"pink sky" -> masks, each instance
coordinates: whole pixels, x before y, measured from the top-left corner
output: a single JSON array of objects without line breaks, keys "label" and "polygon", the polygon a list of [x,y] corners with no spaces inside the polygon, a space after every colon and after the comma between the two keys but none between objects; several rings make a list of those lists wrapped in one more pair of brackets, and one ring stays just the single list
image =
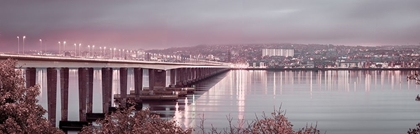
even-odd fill
[{"label": "pink sky", "polygon": [[308,43],[350,45],[419,45],[420,33],[420,17],[418,17],[420,1],[410,0],[402,2],[391,0],[378,0],[366,1],[362,0],[346,1],[325,0],[311,1],[250,1],[246,0],[238,1],[191,1],[185,0],[175,1],[70,1],[4,1],[0,6],[0,45],[4,51],[17,51],[17,41],[16,36],[26,35],[26,48],[36,49],[40,46],[39,39],[43,40],[48,49],[58,49],[58,41],[66,41],[71,44],[76,43],[82,43],[85,47],[89,45],[113,47],[124,49],[148,49],[187,46],[193,46],[203,44],[238,44],[261,43]]}]

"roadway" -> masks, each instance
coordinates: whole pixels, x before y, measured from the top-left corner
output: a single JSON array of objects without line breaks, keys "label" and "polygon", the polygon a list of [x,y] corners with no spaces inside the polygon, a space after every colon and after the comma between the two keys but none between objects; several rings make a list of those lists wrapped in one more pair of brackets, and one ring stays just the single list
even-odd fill
[{"label": "roadway", "polygon": [[74,68],[86,67],[95,68],[137,68],[156,69],[167,70],[179,68],[230,68],[229,64],[223,63],[211,62],[213,63],[185,63],[167,62],[147,61],[125,60],[103,59],[76,58],[70,57],[61,57],[45,56],[23,55],[0,54],[0,60],[5,60],[9,58],[14,59],[18,62],[16,66],[18,68],[25,68],[29,67],[40,68],[47,68],[51,67],[56,68],[63,68],[61,67]]}]

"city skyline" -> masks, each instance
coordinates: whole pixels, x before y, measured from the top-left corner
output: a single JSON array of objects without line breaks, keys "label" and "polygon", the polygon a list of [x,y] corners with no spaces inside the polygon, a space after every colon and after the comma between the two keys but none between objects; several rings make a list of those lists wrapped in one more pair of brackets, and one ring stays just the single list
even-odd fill
[{"label": "city skyline", "polygon": [[384,1],[335,1],[327,0],[306,2],[308,1],[242,1],[178,1],[174,2],[170,1],[161,2],[157,1],[130,1],[126,2],[108,1],[55,1],[51,2],[41,1],[3,1],[0,7],[0,46],[5,51],[16,51],[18,42],[15,36],[26,36],[25,43],[28,50],[39,46],[40,38],[45,48],[59,47],[58,41],[68,41],[68,44],[79,43],[90,45],[117,47],[124,49],[157,49],[173,47],[195,46],[202,44],[239,44],[262,43],[287,43],[353,45],[415,45],[419,44],[418,36],[420,32],[417,28],[420,24],[420,19],[417,14],[420,10],[417,6],[420,2],[414,0],[401,2],[388,0]]}]

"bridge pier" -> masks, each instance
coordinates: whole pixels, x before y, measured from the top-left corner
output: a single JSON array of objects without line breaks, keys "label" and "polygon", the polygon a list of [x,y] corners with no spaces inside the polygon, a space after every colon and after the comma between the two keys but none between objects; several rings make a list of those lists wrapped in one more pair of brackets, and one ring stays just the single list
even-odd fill
[{"label": "bridge pier", "polygon": [[189,76],[188,85],[192,83],[194,78],[194,68],[189,68]]},{"label": "bridge pier", "polygon": [[113,69],[111,68],[102,68],[101,72],[102,74],[102,91],[103,113],[108,113],[109,111],[109,107],[110,107],[112,103],[111,104],[112,92],[112,73]]},{"label": "bridge pier", "polygon": [[204,68],[204,77],[208,77],[208,71],[209,73],[208,69],[209,70],[208,68]]},{"label": "bridge pier", "polygon": [[182,86],[183,76],[182,78],[183,74],[183,71],[182,73],[183,69],[182,68],[178,68],[177,70],[176,68],[176,87],[181,87]]},{"label": "bridge pier", "polygon": [[86,75],[88,76],[87,79],[87,103],[86,101],[87,105],[87,109],[86,111],[87,113],[91,113],[93,112],[92,108],[93,110],[93,83],[94,69],[92,68],[88,68],[87,71],[88,74]]},{"label": "bridge pier", "polygon": [[154,90],[155,78],[155,70],[153,69],[148,69],[149,73],[149,90]]},{"label": "bridge pier", "polygon": [[188,70],[189,72],[188,68],[183,68],[182,70],[183,74],[182,78],[183,76],[182,85],[182,86],[186,86],[187,84],[188,78],[189,80],[189,75]]},{"label": "bridge pier", "polygon": [[54,68],[47,68],[47,90],[48,114],[48,119],[53,126],[56,126],[56,109],[57,85],[57,70]]},{"label": "bridge pier", "polygon": [[25,73],[26,71],[26,86],[27,88],[32,87],[35,85],[36,81],[36,68],[26,68]]},{"label": "bridge pier", "polygon": [[149,69],[149,88],[150,90],[163,89],[166,85],[166,71],[164,70],[153,69]]},{"label": "bridge pier", "polygon": [[143,86],[143,69],[141,68],[134,68],[134,88],[136,97],[137,99],[140,95],[140,91],[142,90]]},{"label": "bridge pier", "polygon": [[69,68],[61,68],[60,71],[60,79],[61,97],[61,121],[67,121],[68,119],[68,97],[69,79]]},{"label": "bridge pier", "polygon": [[127,90],[127,68],[120,68],[120,87],[121,99],[120,106],[125,107],[126,107]]},{"label": "bridge pier", "polygon": [[86,107],[88,88],[88,69],[86,68],[79,68],[78,71],[78,76],[79,84],[78,82],[79,88],[79,121],[86,121],[86,116],[87,110],[86,112]]},{"label": "bridge pier", "polygon": [[202,68],[197,68],[197,81],[200,81],[202,77],[201,74],[202,76],[201,72],[202,74]]},{"label": "bridge pier", "polygon": [[170,83],[169,87],[175,87],[176,83],[176,69],[171,69],[170,72]]},{"label": "bridge pier", "polygon": [[194,83],[196,80],[196,68],[191,68],[191,77],[190,84]]}]

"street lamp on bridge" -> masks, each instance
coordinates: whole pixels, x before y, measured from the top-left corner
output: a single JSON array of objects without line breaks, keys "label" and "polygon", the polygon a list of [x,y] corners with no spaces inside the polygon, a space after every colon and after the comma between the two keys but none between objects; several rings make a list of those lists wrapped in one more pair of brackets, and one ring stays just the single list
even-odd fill
[{"label": "street lamp on bridge", "polygon": [[41,47],[41,52],[40,50],[42,56],[43,50],[42,39],[39,39]]},{"label": "street lamp on bridge", "polygon": [[114,47],[113,56],[112,60],[115,56],[115,54],[116,48]]},{"label": "street lamp on bridge", "polygon": [[60,54],[61,53],[60,48],[61,42],[60,41],[58,42],[59,46],[58,44],[59,48],[58,53]]},{"label": "street lamp on bridge", "polygon": [[103,57],[105,57],[106,53],[105,55],[106,47],[107,46],[103,47],[103,53],[102,51]]},{"label": "street lamp on bridge", "polygon": [[90,45],[88,45],[88,52],[87,57],[90,57],[91,53],[90,55]]},{"label": "street lamp on bridge", "polygon": [[112,56],[112,48],[108,48],[110,49],[110,56],[108,57],[112,58],[113,54]]},{"label": "street lamp on bridge", "polygon": [[25,40],[26,36],[23,36],[23,54],[25,54],[24,46],[25,44]]},{"label": "street lamp on bridge", "polygon": [[63,49],[62,47],[63,55],[65,55],[65,49],[66,51],[65,47],[66,41],[64,41],[63,44]]},{"label": "street lamp on bridge", "polygon": [[78,44],[74,43],[75,51],[74,52],[74,56],[76,56],[77,49],[77,45]]},{"label": "street lamp on bridge", "polygon": [[20,41],[19,36],[17,36],[18,44],[18,55],[19,53],[20,49],[19,51],[20,47]]},{"label": "street lamp on bridge", "polygon": [[79,45],[79,49],[78,56],[82,55],[80,53],[81,49],[80,49],[82,44],[80,42]]}]

